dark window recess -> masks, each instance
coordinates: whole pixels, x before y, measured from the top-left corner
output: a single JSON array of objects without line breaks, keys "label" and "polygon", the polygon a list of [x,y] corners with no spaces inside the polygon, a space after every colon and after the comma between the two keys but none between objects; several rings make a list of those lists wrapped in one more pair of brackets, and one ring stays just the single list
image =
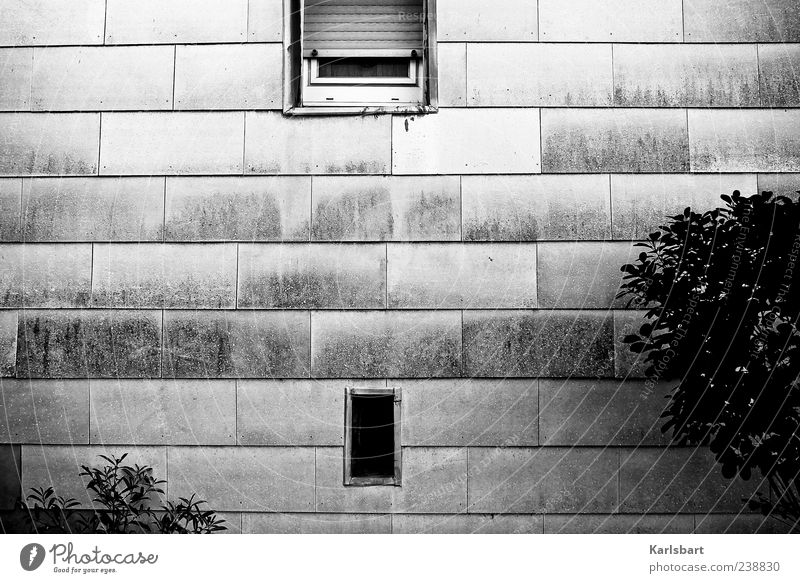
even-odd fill
[{"label": "dark window recess", "polygon": [[393,478],[395,474],[395,408],[393,395],[353,395],[351,402],[352,413],[351,442],[351,477],[356,478]]},{"label": "dark window recess", "polygon": [[319,58],[319,78],[405,78],[409,76],[409,66],[410,62],[408,58]]}]

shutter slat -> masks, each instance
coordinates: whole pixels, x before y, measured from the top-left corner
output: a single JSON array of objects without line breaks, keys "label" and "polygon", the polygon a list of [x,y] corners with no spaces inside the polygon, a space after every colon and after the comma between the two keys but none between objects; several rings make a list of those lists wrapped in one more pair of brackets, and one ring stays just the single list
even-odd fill
[{"label": "shutter slat", "polygon": [[422,51],[424,34],[423,11],[423,0],[305,0],[303,41],[305,54],[309,54],[312,50],[325,50],[326,54],[331,55],[333,51],[340,50],[345,53],[352,50],[365,51],[371,48],[379,49],[383,52],[394,50],[408,52],[412,50]]},{"label": "shutter slat", "polygon": [[350,23],[341,22],[337,23],[306,23],[305,29],[307,33],[343,34],[348,36],[352,34],[367,32],[408,33],[412,33],[416,36],[421,36],[422,32],[416,26],[412,25],[382,22],[384,23]]}]

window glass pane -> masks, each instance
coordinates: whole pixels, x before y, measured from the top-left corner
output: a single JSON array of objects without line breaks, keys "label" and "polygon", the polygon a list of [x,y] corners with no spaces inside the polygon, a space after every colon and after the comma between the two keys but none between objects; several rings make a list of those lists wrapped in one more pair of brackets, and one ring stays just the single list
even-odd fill
[{"label": "window glass pane", "polygon": [[407,78],[409,70],[409,58],[351,58],[320,58],[318,77],[324,78]]},{"label": "window glass pane", "polygon": [[394,477],[394,397],[390,395],[354,395],[351,402],[352,410],[351,473],[352,477],[369,477],[390,478]]}]

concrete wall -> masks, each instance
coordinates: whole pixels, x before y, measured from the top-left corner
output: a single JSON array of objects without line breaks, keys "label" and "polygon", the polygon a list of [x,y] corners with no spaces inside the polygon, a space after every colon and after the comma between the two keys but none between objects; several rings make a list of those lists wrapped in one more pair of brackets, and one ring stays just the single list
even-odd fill
[{"label": "concrete wall", "polygon": [[[282,0],[30,0],[0,0],[0,368],[3,410],[0,419],[0,508],[8,509],[22,489],[51,484],[89,504],[76,476],[78,464],[95,461],[98,452],[129,452],[168,479],[170,496],[196,491],[244,532],[746,532],[776,528],[742,512],[741,498],[760,484],[723,481],[708,452],[669,446],[658,421],[668,386],[646,391],[641,367],[619,340],[640,316],[615,299],[622,264],[636,256],[631,244],[685,205],[713,206],[721,193],[800,190],[800,15],[793,0],[439,0],[441,111],[436,115],[284,119],[282,115]],[[343,488],[343,388],[352,385],[403,387],[403,487]]]}]

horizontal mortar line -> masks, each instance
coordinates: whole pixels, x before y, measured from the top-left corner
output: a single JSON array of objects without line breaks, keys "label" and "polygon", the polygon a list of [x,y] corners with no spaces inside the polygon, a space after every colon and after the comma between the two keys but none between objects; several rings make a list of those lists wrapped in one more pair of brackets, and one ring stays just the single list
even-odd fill
[{"label": "horizontal mortar line", "polygon": [[754,170],[728,170],[717,172],[705,170],[694,172],[663,171],[627,172],[616,170],[573,171],[536,173],[528,172],[465,173],[457,174],[289,174],[275,174],[233,173],[213,174],[209,173],[197,174],[94,174],[69,175],[49,174],[0,174],[0,180],[5,179],[49,180],[90,179],[158,178],[177,179],[206,178],[234,179],[251,178],[286,178],[311,177],[318,178],[341,177],[408,178],[461,177],[479,178],[484,177],[567,177],[606,176],[610,174],[614,176],[664,176],[669,177],[755,175],[800,175],[800,169],[795,171]]},{"label": "horizontal mortar line", "polygon": [[290,308],[278,307],[272,308],[264,307],[242,308],[202,308],[187,306],[165,308],[161,307],[87,306],[34,307],[28,306],[7,306],[0,309],[4,311],[56,312],[69,311],[78,311],[86,313],[107,311],[128,312],[151,312],[182,313],[190,312],[199,314],[208,313],[302,313],[306,312],[321,313],[353,312],[366,313],[383,312],[398,313],[437,312],[435,313],[480,312],[571,312],[579,311],[584,313],[629,312],[643,312],[647,309],[630,309],[619,307],[506,307],[468,307],[464,306],[456,307],[394,307],[390,308],[380,307],[306,307]]},{"label": "horizontal mortar line", "polygon": [[[23,378],[15,377],[2,377],[3,382],[18,381],[42,383],[51,382],[68,382],[72,383],[83,382],[117,382],[121,381],[130,382],[136,381],[157,383],[175,381],[190,382],[232,382],[236,379],[240,382],[295,382],[308,381],[322,384],[334,383],[337,379],[314,378],[306,377],[283,377],[277,378],[265,377],[261,378],[251,377],[196,377],[190,378],[174,377],[111,377],[107,378],[63,377],[27,377]],[[648,380],[644,378],[632,379],[604,377],[564,377],[560,378],[496,377],[435,377],[394,379],[394,384],[421,382],[452,381],[486,381],[490,382],[507,381],[514,381],[529,382],[541,380],[552,381],[605,381],[621,383],[644,383]],[[373,378],[360,379],[351,384],[377,382],[387,379],[377,377]]]},{"label": "horizontal mortar line", "polygon": [[0,49],[35,49],[62,48],[104,48],[127,47],[160,47],[183,46],[210,46],[219,45],[223,46],[252,45],[277,45],[281,46],[285,43],[279,39],[278,40],[260,41],[243,41],[243,40],[231,41],[178,42],[151,43],[143,42],[117,43],[110,44],[108,43],[101,43],[89,44],[85,43],[61,44],[18,44],[14,45],[4,44],[0,44]]},{"label": "horizontal mortar line", "polygon": [[749,176],[761,174],[769,175],[774,174],[800,174],[800,168],[796,171],[736,171],[660,172],[633,172],[611,171],[573,172],[546,172],[536,173],[526,172],[467,173],[451,174],[446,173],[432,174],[296,174],[291,173],[279,174],[218,174],[210,173],[188,174],[88,174],[80,175],[36,174],[0,175],[0,179],[47,180],[80,180],[101,178],[106,179],[146,178],[151,179],[165,178],[169,180],[178,180],[202,178],[238,179],[245,178],[341,178],[356,177],[387,178],[407,178],[478,177],[508,177],[512,178],[527,177],[590,176],[662,176],[730,176],[743,174]]},{"label": "horizontal mortar line", "polygon": [[[149,442],[138,442],[134,443],[122,442],[66,443],[52,443],[40,442],[36,443],[0,442],[7,445],[17,445],[25,447],[77,447],[88,448],[101,446],[112,447],[150,447],[154,448],[167,447],[177,449],[220,449],[224,448],[255,449],[309,449],[314,447],[336,449],[343,449],[344,445],[296,444],[254,444],[250,445],[232,444],[172,444]],[[505,445],[500,442],[496,445],[472,445],[463,443],[450,445],[437,444],[433,445],[420,444],[408,445],[404,444],[400,446],[407,449],[479,449],[494,450],[498,449],[517,450],[531,449],[536,450],[631,450],[635,451],[648,450],[698,451],[699,447],[687,446],[663,445],[608,445],[604,444],[594,445]]]},{"label": "horizontal mortar line", "polygon": [[[579,110],[613,110],[642,111],[684,111],[688,110],[719,111],[758,111],[762,112],[777,111],[783,111],[792,112],[800,109],[800,104],[765,106],[758,105],[748,106],[727,105],[723,106],[686,106],[622,105],[618,106],[600,105],[595,106],[589,105],[529,105],[485,105],[470,107],[440,107],[441,110],[466,110],[541,109],[570,111]],[[111,115],[118,114],[189,114],[193,113],[200,114],[250,113],[281,112],[277,109],[192,109],[134,110],[82,109],[84,110],[0,110],[0,115],[27,114],[71,115],[106,113]],[[385,114],[395,117],[411,114]]]},{"label": "horizontal mortar line", "polygon": [[[48,240],[28,241],[0,240],[0,244],[20,246],[55,245],[72,245],[76,246],[99,245],[124,245],[177,246],[228,246],[238,243],[242,245],[275,246],[273,247],[289,246],[336,245],[377,247],[383,245],[466,245],[488,245],[503,244],[525,246],[537,244],[576,243],[637,243],[646,242],[646,239],[608,239],[494,239],[490,240],[476,239],[463,240],[443,239],[383,240],[376,239],[364,240],[290,240],[284,241],[241,239],[219,240],[164,240],[160,239],[144,240]],[[664,214],[665,220],[671,216]]]},{"label": "horizontal mortar line", "polygon": [[[229,245],[237,243],[244,245],[273,246],[339,244],[371,246],[388,244],[389,245],[488,245],[493,244],[522,245],[568,243],[606,244],[617,243],[634,243],[645,242],[645,239],[538,239],[524,240],[520,239],[470,240],[453,240],[441,239],[419,240],[365,240],[355,241],[349,240],[278,241],[239,239],[209,241],[205,240],[109,240],[44,240],[38,241],[0,240],[0,245],[34,246],[57,245],[147,245],[168,246]],[[670,216],[664,215],[665,221]],[[657,230],[657,226],[650,229]]]},{"label": "horizontal mortar line", "polygon": [[281,108],[238,108],[230,109],[218,108],[214,109],[210,108],[196,109],[186,108],[168,109],[58,109],[16,110],[0,110],[2,114],[83,114],[101,113],[114,114],[126,114],[130,113],[139,114],[157,114],[166,113],[170,114],[179,113],[213,113],[218,114],[258,112],[280,112]]},{"label": "horizontal mortar line", "polygon": [[[660,111],[664,110],[717,111],[758,111],[769,112],[786,110],[793,111],[800,108],[800,104],[780,105],[743,105],[729,104],[717,106],[701,105],[616,105],[612,104],[586,105],[572,104],[568,105],[548,104],[498,104],[493,105],[459,106],[441,106],[441,110],[454,111],[497,110],[544,110],[563,111],[586,110],[590,111],[607,110],[619,111],[628,110]],[[201,113],[212,113],[220,116],[235,113],[252,113],[265,112],[283,116],[280,108],[244,108],[222,109],[206,108],[202,109],[127,109],[121,110],[99,109],[64,110],[0,110],[0,114],[71,115],[105,113],[112,114],[140,114],[165,115]],[[378,116],[407,117],[419,115],[415,113],[385,113]],[[352,117],[360,118],[365,116],[358,114]],[[293,119],[290,115],[287,119]]]},{"label": "horizontal mortar line", "polygon": [[[800,40],[795,41],[775,40],[716,40],[680,41],[654,40],[640,41],[629,41],[609,39],[601,40],[593,40],[577,39],[573,40],[489,39],[484,40],[462,39],[446,39],[439,37],[436,44],[503,45],[515,44],[530,45],[584,45],[595,46],[599,45],[668,46],[672,47],[681,46],[712,46],[791,45],[800,44]],[[269,45],[285,45],[284,39],[254,41],[240,40],[225,40],[194,42],[159,42],[82,43],[48,44],[0,44],[0,49],[95,48],[134,47],[204,46]]]},{"label": "horizontal mortar line", "polygon": [[588,45],[592,46],[607,45],[654,46],[667,46],[671,47],[684,46],[707,46],[712,47],[721,45],[725,46],[782,45],[793,45],[800,44],[800,39],[796,41],[770,40],[755,40],[733,41],[729,40],[675,41],[656,40],[642,41],[623,41],[610,39],[602,40],[531,40],[527,39],[517,40],[481,40],[459,39],[447,39],[437,38],[437,44],[502,45],[518,44],[527,45]]}]

